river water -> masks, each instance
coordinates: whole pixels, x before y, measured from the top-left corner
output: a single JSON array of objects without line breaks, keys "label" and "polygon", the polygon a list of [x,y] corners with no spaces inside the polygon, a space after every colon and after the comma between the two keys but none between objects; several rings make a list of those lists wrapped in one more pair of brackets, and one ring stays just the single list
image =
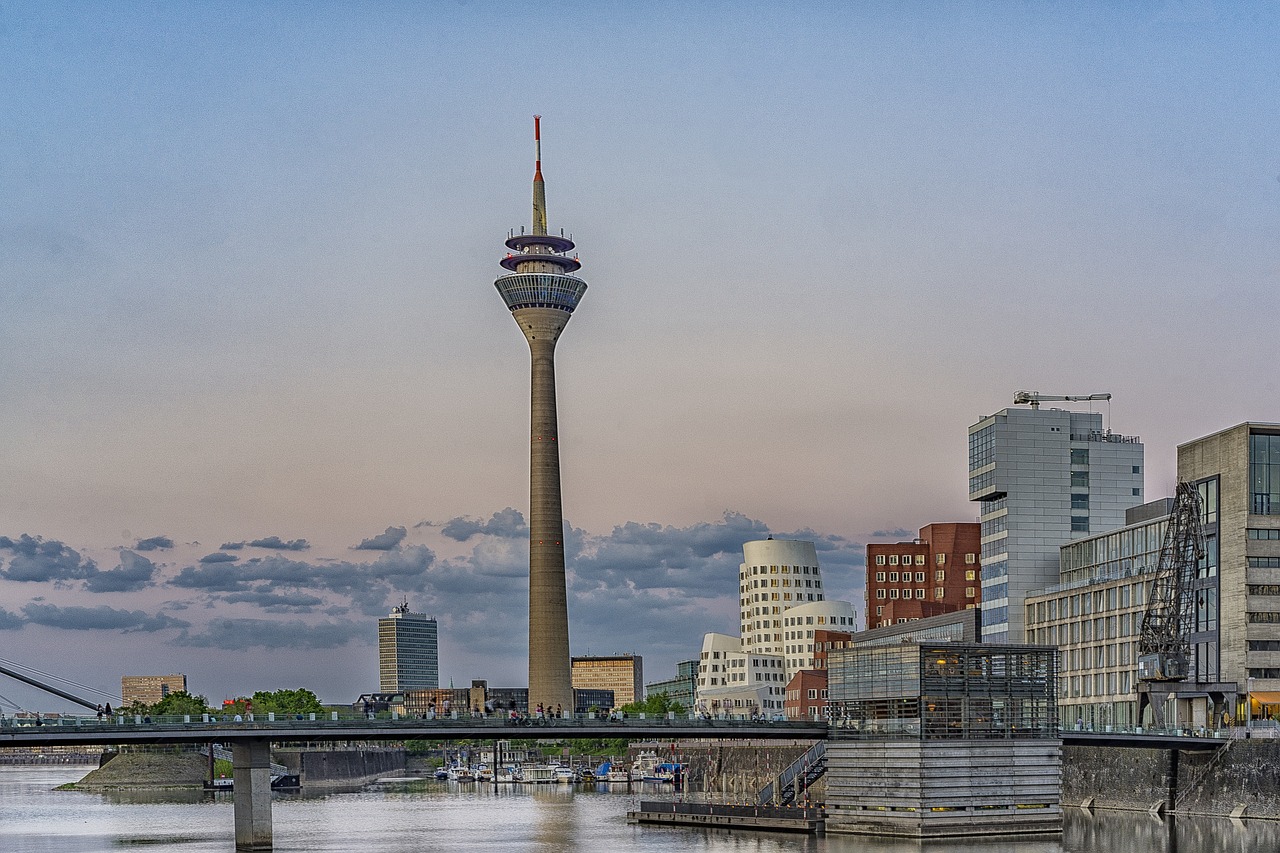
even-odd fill
[{"label": "river water", "polygon": [[[1062,839],[924,843],[860,838],[628,825],[626,815],[640,795],[606,791],[605,786],[503,786],[495,793],[493,788],[425,780],[374,784],[360,790],[316,796],[276,794],[272,805],[276,852],[369,851],[396,853],[496,851],[503,853],[610,853],[614,851],[720,853],[1097,853],[1251,853],[1280,850],[1280,826],[1276,822],[1193,818],[1160,821],[1143,814],[1067,811]],[[228,794],[206,795],[200,792],[94,793],[52,790],[59,785],[80,779],[91,767],[0,767],[0,850],[4,853],[118,853],[123,849],[231,853],[234,847],[232,803]]]}]

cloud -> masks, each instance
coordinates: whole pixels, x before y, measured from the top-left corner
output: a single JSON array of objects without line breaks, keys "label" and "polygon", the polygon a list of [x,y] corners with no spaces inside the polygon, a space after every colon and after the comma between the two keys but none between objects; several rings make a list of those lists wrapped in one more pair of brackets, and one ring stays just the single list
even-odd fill
[{"label": "cloud", "polygon": [[298,539],[286,541],[277,536],[269,536],[263,538],[252,540],[247,543],[250,547],[279,550],[296,551],[302,551],[307,550],[310,546],[306,539]]},{"label": "cloud", "polygon": [[282,621],[246,618],[219,618],[211,621],[201,633],[182,632],[173,642],[181,646],[238,650],[260,647],[269,649],[288,648],[313,649],[328,649],[343,646],[355,638],[367,636],[371,630],[369,625],[361,623],[328,622],[312,626],[299,620]]},{"label": "cloud", "polygon": [[879,530],[875,531],[871,534],[871,538],[880,539],[892,539],[898,541],[902,541],[916,537],[916,532],[899,527],[891,530]]},{"label": "cloud", "polygon": [[220,552],[215,552],[199,558],[198,562],[204,564],[236,562],[239,558],[237,556]]},{"label": "cloud", "polygon": [[71,630],[91,630],[95,629],[153,632],[170,628],[186,628],[190,623],[162,614],[152,615],[140,610],[134,611],[112,608],[107,606],[87,607],[76,606],[60,607],[50,604],[31,604],[24,606],[23,612],[30,623]]},{"label": "cloud", "polygon": [[493,514],[489,520],[483,521],[467,516],[455,517],[441,526],[441,533],[447,537],[459,542],[464,542],[476,535],[484,535],[508,538],[527,537],[528,529],[523,516],[518,510],[508,507]]},{"label": "cloud", "polygon": [[26,620],[20,616],[5,609],[0,606],[0,630],[14,630],[19,629],[24,625]]},{"label": "cloud", "polygon": [[363,550],[390,551],[397,547],[407,534],[406,528],[402,526],[398,527],[389,526],[384,533],[362,540],[359,545],[353,546],[353,550]]},{"label": "cloud", "polygon": [[105,572],[99,572],[89,577],[84,584],[88,591],[97,593],[106,592],[126,592],[139,590],[154,585],[153,578],[156,571],[155,563],[125,548],[120,551],[120,566]]},{"label": "cloud", "polygon": [[221,550],[240,550],[244,548],[246,544],[245,540],[238,542],[231,542],[223,543],[220,547]]},{"label": "cloud", "polygon": [[273,592],[265,588],[233,593],[222,596],[222,600],[228,603],[250,603],[269,612],[311,612],[316,606],[324,604],[324,600],[318,597],[300,592],[284,593]]},{"label": "cloud", "polygon": [[16,540],[0,535],[0,548],[11,550],[15,555],[0,576],[10,580],[26,582],[61,581],[87,578],[98,572],[93,559],[84,558],[76,551],[56,540],[49,540],[24,534]]},{"label": "cloud", "polygon": [[162,549],[170,549],[174,547],[174,542],[171,538],[164,536],[157,536],[146,539],[139,540],[135,546],[134,550],[144,552]]},{"label": "cloud", "polygon": [[204,566],[189,566],[184,568],[173,578],[167,582],[171,585],[189,589],[195,589],[209,591],[231,591],[244,589],[247,585],[238,574],[238,566],[214,565]]}]

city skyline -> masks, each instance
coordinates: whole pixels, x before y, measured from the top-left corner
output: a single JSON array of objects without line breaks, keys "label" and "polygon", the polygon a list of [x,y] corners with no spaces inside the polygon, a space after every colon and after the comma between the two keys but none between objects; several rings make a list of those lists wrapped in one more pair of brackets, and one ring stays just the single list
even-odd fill
[{"label": "city skyline", "polygon": [[[1176,444],[1246,421],[1280,421],[1276,380],[1234,381],[1247,365],[1268,362],[1274,335],[1264,307],[1277,276],[1278,118],[1267,108],[1280,20],[1272,9],[1172,3],[1139,8],[725,6],[636,10],[574,3],[575,50],[552,59],[510,22],[515,6],[479,3],[420,10],[390,3],[365,16],[339,8],[250,10],[8,5],[1,30],[0,282],[5,334],[0,337],[0,537],[0,633],[12,660],[68,659],[69,676],[109,688],[126,672],[186,672],[196,693],[307,686],[336,702],[376,684],[376,641],[368,621],[407,595],[441,622],[441,678],[522,681],[488,669],[525,625],[491,589],[527,570],[527,467],[520,346],[492,304],[493,240],[527,211],[527,115],[556,121],[554,203],[602,287],[565,343],[560,375],[567,499],[572,654],[642,652],[655,679],[696,652],[703,631],[734,631],[740,545],[767,535],[817,540],[830,596],[861,603],[862,546],[877,530],[894,540],[931,521],[973,521],[966,493],[966,427],[1009,405],[1015,390],[1112,395],[1105,426],[1144,440],[1148,499],[1173,494]],[[514,85],[533,73],[558,84],[547,89]],[[333,676],[366,667],[357,685]]]}]

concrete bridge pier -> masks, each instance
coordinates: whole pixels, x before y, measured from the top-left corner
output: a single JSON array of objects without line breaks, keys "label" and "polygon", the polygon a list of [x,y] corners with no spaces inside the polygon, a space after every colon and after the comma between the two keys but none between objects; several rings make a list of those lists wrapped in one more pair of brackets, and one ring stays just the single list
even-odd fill
[{"label": "concrete bridge pier", "polygon": [[271,800],[270,742],[265,738],[234,742],[232,746],[233,762],[233,787],[235,834],[235,850],[240,851],[270,851],[273,847]]}]

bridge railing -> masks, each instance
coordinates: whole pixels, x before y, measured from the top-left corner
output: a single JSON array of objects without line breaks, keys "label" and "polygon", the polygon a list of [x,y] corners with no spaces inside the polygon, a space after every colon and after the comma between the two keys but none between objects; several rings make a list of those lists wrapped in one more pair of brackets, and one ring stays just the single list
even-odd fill
[{"label": "bridge railing", "polygon": [[231,729],[248,727],[286,730],[305,728],[385,728],[492,729],[514,736],[523,730],[591,728],[643,729],[704,727],[709,728],[773,728],[812,731],[813,722],[809,720],[761,719],[743,715],[711,717],[694,715],[633,716],[612,718],[586,714],[558,717],[511,717],[495,714],[473,716],[468,712],[456,712],[449,715],[408,716],[382,712],[327,711],[322,713],[273,714],[114,715],[100,719],[95,715],[20,715],[16,717],[0,717],[0,728],[46,727],[87,729],[120,728],[156,729],[217,727]]}]

